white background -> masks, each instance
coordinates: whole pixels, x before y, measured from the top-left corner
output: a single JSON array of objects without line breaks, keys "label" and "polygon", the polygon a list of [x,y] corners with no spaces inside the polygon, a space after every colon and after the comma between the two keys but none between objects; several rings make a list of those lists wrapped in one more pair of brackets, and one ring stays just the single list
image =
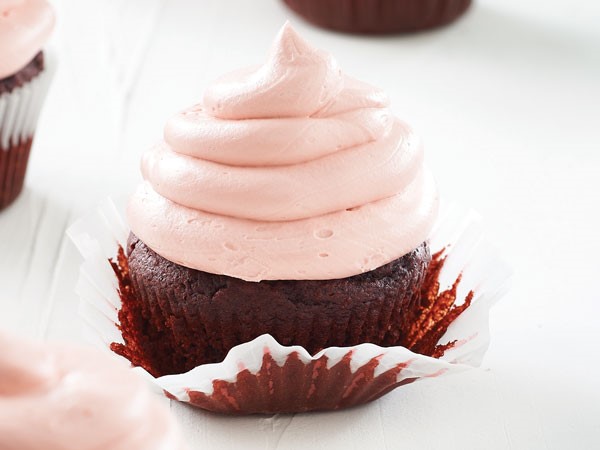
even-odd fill
[{"label": "white background", "polygon": [[[410,36],[387,38],[352,37],[318,30],[293,17],[293,24],[310,42],[333,53],[347,73],[388,90],[396,114],[410,122],[425,138],[428,161],[438,179],[443,196],[473,207],[485,217],[489,236],[516,270],[512,290],[491,312],[492,342],[482,369],[451,377],[421,382],[397,390],[375,403],[344,412],[264,417],[233,418],[214,415],[172,403],[192,448],[266,448],[541,449],[600,449],[600,298],[598,282],[600,267],[600,3],[582,0],[478,0],[463,19],[446,29]],[[231,69],[263,61],[272,39],[290,13],[277,0],[55,0],[59,23],[52,41],[60,56],[60,66],[39,125],[24,194],[15,205],[0,214],[0,326],[45,339],[82,340],[74,290],[80,257],[64,235],[65,228],[108,196],[123,197],[140,181],[138,163],[141,153],[161,137],[162,128],[169,115],[200,100],[206,82]]]}]

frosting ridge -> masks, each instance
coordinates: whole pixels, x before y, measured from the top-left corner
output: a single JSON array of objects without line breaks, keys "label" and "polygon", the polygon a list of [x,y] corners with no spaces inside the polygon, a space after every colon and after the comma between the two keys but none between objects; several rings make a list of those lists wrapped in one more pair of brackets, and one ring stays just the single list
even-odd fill
[{"label": "frosting ridge", "polygon": [[145,181],[129,200],[128,217],[132,231],[154,251],[173,262],[199,270],[228,275],[251,281],[279,279],[320,279],[343,278],[374,269],[410,252],[426,239],[437,212],[437,191],[432,176],[423,166],[423,145],[407,124],[396,118],[389,110],[389,98],[380,90],[343,74],[330,54],[311,48],[287,23],[280,32],[265,64],[260,67],[235,72],[213,82],[205,92],[202,103],[178,114],[166,124],[164,141],[145,154],[140,165]]},{"label": "frosting ridge", "polygon": [[142,160],[142,173],[156,192],[180,205],[217,214],[255,220],[280,221],[303,219],[354,207],[394,195],[402,190],[415,177],[423,159],[423,149],[421,143],[406,124],[396,121],[393,129],[382,139],[333,153],[305,163],[282,166],[250,167],[231,166],[178,154],[161,144],[145,154]]},{"label": "frosting ridge", "polygon": [[14,74],[27,65],[44,46],[53,28],[55,19],[52,7],[46,0],[0,0],[0,78],[4,78]]}]

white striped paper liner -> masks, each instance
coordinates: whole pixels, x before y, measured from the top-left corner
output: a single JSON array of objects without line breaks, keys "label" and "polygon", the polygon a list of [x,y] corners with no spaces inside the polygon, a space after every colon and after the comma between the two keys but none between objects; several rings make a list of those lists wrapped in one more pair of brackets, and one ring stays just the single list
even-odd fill
[{"label": "white striped paper liner", "polygon": [[44,69],[30,81],[8,93],[0,94],[0,151],[6,151],[12,146],[16,145],[33,136],[42,107],[49,88],[52,77],[56,69],[57,59],[53,49],[44,49]]}]

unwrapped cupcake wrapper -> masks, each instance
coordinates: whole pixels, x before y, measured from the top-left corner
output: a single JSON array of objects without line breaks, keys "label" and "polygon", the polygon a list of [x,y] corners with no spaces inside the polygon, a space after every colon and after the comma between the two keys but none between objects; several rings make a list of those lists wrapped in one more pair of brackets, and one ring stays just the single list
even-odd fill
[{"label": "unwrapped cupcake wrapper", "polygon": [[14,201],[22,190],[29,158],[30,151],[37,122],[56,67],[56,58],[52,50],[44,50],[44,69],[31,80],[23,85],[9,92],[0,95],[0,210]]},{"label": "unwrapped cupcake wrapper", "polygon": [[[186,373],[155,378],[141,368],[137,368],[169,397],[215,412],[238,414],[294,412],[317,410],[334,410],[369,402],[397,387],[425,378],[431,378],[458,372],[480,364],[489,342],[488,320],[490,307],[505,293],[511,271],[485,240],[480,219],[473,213],[448,206],[441,215],[430,237],[430,247],[434,252],[445,247],[446,259],[438,280],[442,289],[452,286],[461,274],[461,280],[457,287],[457,302],[474,292],[470,306],[452,323],[440,340],[440,344],[453,343],[439,359],[421,355],[399,346],[383,347],[367,343],[351,347],[329,347],[312,356],[300,346],[282,346],[267,334],[232,348],[223,362],[201,365]],[[108,200],[91,215],[77,222],[69,229],[68,234],[80,251],[83,258],[77,290],[81,298],[80,313],[86,325],[86,333],[102,347],[108,349],[112,343],[124,344],[119,328],[118,313],[121,305],[118,280],[108,259],[116,259],[119,245],[124,248],[129,231],[122,220],[122,215],[112,201]]]},{"label": "unwrapped cupcake wrapper", "polygon": [[291,9],[310,22],[322,27],[339,31],[354,33],[376,34],[395,33],[416,31],[440,26],[450,23],[463,14],[471,4],[471,0],[283,0]]}]

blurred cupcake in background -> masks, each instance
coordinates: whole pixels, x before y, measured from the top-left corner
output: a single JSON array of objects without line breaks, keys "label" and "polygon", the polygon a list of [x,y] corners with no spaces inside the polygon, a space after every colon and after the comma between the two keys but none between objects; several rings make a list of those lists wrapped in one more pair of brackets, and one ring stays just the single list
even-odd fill
[{"label": "blurred cupcake in background", "polygon": [[437,27],[450,23],[463,14],[471,4],[471,0],[283,0],[289,7],[308,21],[318,26],[338,31],[353,33],[376,34],[411,32]]},{"label": "blurred cupcake in background", "polygon": [[46,450],[91,449],[124,450],[133,449],[156,450],[181,450],[185,448],[179,429],[167,406],[161,404],[149,390],[142,379],[130,370],[127,364],[106,353],[91,349],[67,345],[37,343],[19,339],[0,332],[0,344],[2,348],[0,355],[0,448],[4,450],[25,450],[42,449]]},{"label": "blurred cupcake in background", "polygon": [[53,66],[52,57],[42,50],[48,39],[54,26],[55,19],[53,10],[46,0],[0,0],[0,210],[12,203],[18,196],[22,189],[37,120],[48,89]]}]

